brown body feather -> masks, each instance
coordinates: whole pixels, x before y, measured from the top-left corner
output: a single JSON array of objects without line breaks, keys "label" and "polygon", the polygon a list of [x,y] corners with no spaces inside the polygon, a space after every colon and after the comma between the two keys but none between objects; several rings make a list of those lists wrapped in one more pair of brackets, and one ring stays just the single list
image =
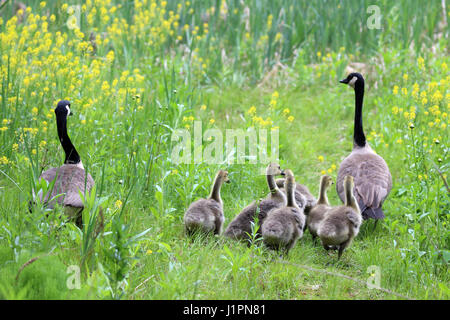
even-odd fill
[{"label": "brown body feather", "polygon": [[261,228],[261,232],[265,243],[269,248],[276,250],[282,249],[288,252],[303,235],[303,230],[305,223],[305,217],[302,210],[300,208],[288,207],[283,207],[271,211],[268,216],[264,221]]},{"label": "brown body feather", "polygon": [[321,177],[319,189],[319,194],[317,204],[311,209],[307,215],[306,220],[306,225],[311,234],[314,240],[317,236],[317,231],[319,226],[321,222],[324,218],[326,213],[331,207],[328,200],[327,195],[327,191],[333,182],[332,181],[331,177],[325,175]]},{"label": "brown body feather", "polygon": [[317,234],[320,238],[325,249],[327,250],[333,247],[337,247],[339,250],[339,259],[344,250],[349,246],[353,238],[359,233],[359,229],[362,222],[361,214],[357,203],[353,193],[353,178],[347,175],[344,182],[345,196],[345,205],[334,207],[328,210],[318,228]]},{"label": "brown body feather", "polygon": [[212,199],[200,199],[190,205],[186,212],[184,217],[184,221],[186,229],[189,234],[199,231],[206,233],[220,234],[224,219],[222,204]]},{"label": "brown body feather", "polygon": [[229,182],[228,177],[228,171],[219,170],[214,180],[210,196],[206,199],[200,199],[192,203],[186,211],[184,217],[184,221],[185,229],[188,235],[191,235],[197,232],[219,234],[221,233],[223,224],[225,220],[222,200],[220,196],[220,190],[223,182]]},{"label": "brown body feather", "polygon": [[343,184],[344,177],[350,175],[354,177],[354,195],[359,205],[363,219],[373,218],[374,219],[380,219],[384,218],[384,214],[381,208],[384,201],[392,189],[392,178],[387,165],[384,159],[373,152],[371,148],[366,143],[366,147],[355,147],[352,153],[342,161],[338,173],[336,189],[341,200],[345,202],[345,194]]},{"label": "brown body feather", "polygon": [[285,188],[287,192],[287,204],[280,208],[272,210],[267,216],[261,227],[261,232],[265,244],[270,248],[276,250],[282,249],[287,253],[295,244],[299,238],[303,236],[303,231],[305,223],[305,219],[304,210],[298,206],[295,200],[295,182],[293,174],[290,170],[286,170],[287,177],[285,183]]},{"label": "brown body feather", "polygon": [[225,236],[235,239],[240,240],[248,240],[252,232],[252,224],[255,223],[255,217],[258,216],[258,228],[257,235],[260,236],[261,232],[260,228],[262,224],[268,213],[272,210],[280,207],[285,204],[284,200],[278,199],[264,199],[259,202],[259,207],[255,201],[243,209],[232,221],[227,227],[224,233]]},{"label": "brown body feather", "polygon": [[278,164],[271,163],[266,169],[266,178],[270,193],[266,197],[258,203],[255,201],[243,209],[231,222],[226,229],[224,235],[230,238],[238,240],[249,240],[252,233],[252,226],[254,225],[256,216],[258,217],[257,236],[261,236],[261,232],[260,228],[264,220],[270,211],[285,205],[286,203],[286,197],[284,193],[280,191],[274,179],[274,175],[279,175],[283,173]]},{"label": "brown body feather", "polygon": [[[80,199],[79,191],[89,193],[94,184],[94,180],[90,174],[86,174],[85,170],[77,165],[69,164],[65,164],[58,168],[51,168],[43,172],[40,178],[44,179],[50,183],[56,178],[57,178],[53,189],[51,193],[45,196],[44,201],[47,201],[55,196],[59,194],[64,194],[64,196],[59,197],[55,200],[61,205],[83,208],[83,203],[81,197]],[[48,207],[53,208],[55,204],[54,201],[48,203]]]},{"label": "brown body feather", "polygon": [[[42,201],[46,203],[47,207],[53,209],[56,203],[66,208],[65,209],[65,213],[76,221],[77,226],[81,228],[82,226],[82,218],[81,214],[84,207],[82,200],[79,194],[80,190],[82,194],[89,194],[94,185],[94,181],[91,175],[86,173],[79,165],[71,164],[65,164],[58,168],[51,168],[43,172],[40,177],[46,180],[49,184],[56,179],[53,189],[48,192],[42,200],[42,195],[40,195]],[[56,200],[50,201],[52,198],[62,193]]]},{"label": "brown body feather", "polygon": [[[317,200],[312,194],[308,188],[307,186],[297,183],[296,184],[295,195],[295,199],[299,207],[304,209],[305,214],[309,214],[308,213],[311,209],[311,208],[315,206],[317,202]],[[280,178],[276,180],[276,182],[278,187],[281,188],[280,190],[285,193],[284,184],[285,180],[284,178]]]}]

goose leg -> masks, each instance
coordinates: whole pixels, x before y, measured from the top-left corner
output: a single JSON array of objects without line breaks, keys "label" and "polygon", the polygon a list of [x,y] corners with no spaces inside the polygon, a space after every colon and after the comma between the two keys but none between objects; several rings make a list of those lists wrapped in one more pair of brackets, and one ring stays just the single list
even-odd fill
[{"label": "goose leg", "polygon": [[374,225],[373,231],[375,231],[376,227],[377,227],[378,219],[376,219]]},{"label": "goose leg", "polygon": [[350,242],[350,240],[348,240],[346,241],[340,245],[339,244],[338,255],[338,260],[339,260],[343,252],[349,244]]}]

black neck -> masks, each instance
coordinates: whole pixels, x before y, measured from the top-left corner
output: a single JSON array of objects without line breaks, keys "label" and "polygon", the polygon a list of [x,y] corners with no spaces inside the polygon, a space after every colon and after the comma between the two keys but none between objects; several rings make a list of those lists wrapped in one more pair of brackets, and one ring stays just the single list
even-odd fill
[{"label": "black neck", "polygon": [[65,159],[64,164],[77,164],[81,162],[80,157],[72,143],[67,133],[67,117],[64,115],[56,116],[57,124],[58,136],[65,153]]},{"label": "black neck", "polygon": [[366,138],[364,134],[363,128],[362,117],[362,111],[364,92],[364,83],[357,83],[355,87],[355,108],[354,131],[354,143],[363,148],[366,144]]}]

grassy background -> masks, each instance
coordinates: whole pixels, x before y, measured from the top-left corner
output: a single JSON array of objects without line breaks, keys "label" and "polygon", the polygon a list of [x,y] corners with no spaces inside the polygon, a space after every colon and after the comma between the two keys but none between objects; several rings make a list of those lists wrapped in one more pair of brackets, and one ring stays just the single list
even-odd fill
[{"label": "grassy background", "polygon": [[[449,299],[449,199],[444,184],[448,167],[449,60],[448,55],[448,7],[444,13],[440,1],[379,1],[382,30],[366,28],[368,1],[305,2],[275,1],[193,1],[126,1],[77,1],[29,1],[22,9],[18,1],[7,1],[0,10],[0,171],[0,297],[8,299],[106,298],[139,299],[339,299],[392,298]],[[207,195],[217,169],[226,167],[233,183],[222,187],[226,224],[249,203],[267,193],[265,181],[254,164],[199,164],[177,165],[173,162],[171,134],[175,128],[193,129],[193,120],[201,120],[205,129],[279,128],[280,138],[280,164],[293,170],[297,179],[317,195],[320,175],[326,172],[335,178],[340,161],[351,151],[355,94],[338,82],[357,61],[367,81],[364,112],[364,128],[372,148],[386,159],[393,176],[394,188],[384,206],[387,218],[372,232],[373,222],[366,222],[354,243],[339,262],[312,241],[307,232],[284,262],[257,242],[250,247],[221,238],[188,240],[183,233],[182,216],[191,202]],[[75,116],[69,119],[69,134],[97,186],[84,212],[86,226],[92,226],[100,204],[105,210],[105,230],[97,238],[88,227],[80,230],[60,217],[60,208],[50,214],[37,202],[31,215],[26,211],[32,191],[47,188],[36,180],[47,167],[62,165],[63,153],[56,136],[53,108],[63,97],[71,101]],[[394,293],[370,289],[363,283],[369,278],[368,267],[373,265],[381,267],[381,286]],[[66,284],[70,264],[81,267],[81,289],[69,290]],[[19,268],[32,257],[41,257],[22,271],[15,281]],[[331,204],[340,204],[334,189],[329,192]],[[67,20],[80,27],[70,29]],[[352,277],[355,281],[343,278],[339,274]]]}]

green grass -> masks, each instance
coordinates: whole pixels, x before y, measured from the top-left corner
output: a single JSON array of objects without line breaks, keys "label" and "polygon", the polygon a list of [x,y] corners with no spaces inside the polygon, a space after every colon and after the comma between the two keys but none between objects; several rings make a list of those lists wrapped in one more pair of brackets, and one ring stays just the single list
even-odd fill
[{"label": "green grass", "polygon": [[[39,19],[27,13],[27,19],[15,21],[13,0],[0,9],[0,247],[0,299],[404,299],[449,299],[449,199],[444,183],[448,170],[448,141],[449,86],[448,27],[441,27],[442,2],[380,1],[383,30],[360,29],[351,23],[359,12],[366,22],[368,2],[338,1],[339,9],[325,2],[249,1],[250,17],[239,1],[227,1],[227,15],[221,1],[180,2],[168,1],[164,14],[153,15],[141,1],[128,2],[120,8],[115,1],[91,2],[79,17],[82,35],[66,27],[68,15],[62,1],[50,1],[41,9],[39,0],[28,2]],[[203,133],[210,128],[225,129],[279,129],[280,166],[293,170],[297,181],[307,185],[316,196],[320,177],[325,171],[335,179],[340,162],[351,151],[355,94],[337,81],[345,77],[347,64],[362,61],[367,82],[364,109],[364,128],[371,146],[387,161],[393,177],[393,189],[383,207],[387,217],[373,232],[373,221],[365,222],[358,236],[339,262],[336,254],[328,255],[307,231],[287,257],[281,259],[258,241],[251,247],[220,237],[187,239],[181,218],[191,202],[207,196],[218,168],[228,169],[232,183],[222,187],[226,225],[249,203],[267,194],[266,178],[259,174],[262,164],[193,163],[177,165],[171,155],[176,143],[170,139],[174,129],[187,127],[193,135],[194,120],[202,121]],[[32,192],[44,188],[36,181],[42,170],[63,164],[63,151],[57,139],[53,108],[63,98],[70,99],[75,116],[69,118],[68,132],[84,163],[96,182],[95,194],[86,199],[85,229],[81,230],[63,219],[61,208],[48,212],[38,203],[31,214],[27,212]],[[383,291],[366,287],[370,266],[379,266]],[[81,289],[69,290],[66,285],[70,265],[80,267]],[[105,218],[105,231],[96,238],[93,219],[101,205]],[[333,206],[341,203],[334,189],[328,195]],[[55,14],[45,33],[41,16],[50,21]],[[40,257],[26,267],[16,276],[25,262]],[[170,21],[170,9],[181,16]],[[271,13],[273,18],[270,29],[266,21]],[[95,49],[88,36],[95,34]]]}]

